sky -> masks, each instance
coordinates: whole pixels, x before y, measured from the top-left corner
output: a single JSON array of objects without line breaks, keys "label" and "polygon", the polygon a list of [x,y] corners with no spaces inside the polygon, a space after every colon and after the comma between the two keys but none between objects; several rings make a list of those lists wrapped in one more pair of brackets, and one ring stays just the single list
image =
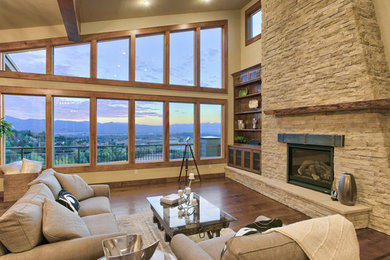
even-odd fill
[{"label": "sky", "polygon": [[[183,31],[170,33],[170,84],[194,86],[194,65],[195,31]],[[157,35],[136,37],[136,81],[163,83],[163,57],[164,35]],[[123,80],[128,80],[129,74],[129,39],[117,39],[115,40],[98,42],[97,48],[98,54],[97,72],[99,78]],[[221,88],[221,57],[222,28],[213,28],[201,30],[201,86]],[[54,47],[54,74],[82,77],[89,77],[90,71],[90,43]],[[16,95],[5,95],[5,115],[23,119],[45,119],[45,98]],[[89,100],[84,98],[65,98],[55,97],[54,102],[54,112],[55,120],[89,121]],[[46,73],[46,53],[43,48],[29,51],[8,53],[21,72]],[[99,102],[97,110],[99,123],[114,122],[127,122],[128,106],[127,101],[108,100]],[[140,124],[162,125],[162,102],[146,102],[136,101],[136,122]],[[173,111],[175,115],[171,117],[170,121],[179,124],[193,124],[193,110],[189,109],[188,104],[175,103]],[[220,122],[221,111],[215,106],[202,106],[202,121],[211,123]]]}]

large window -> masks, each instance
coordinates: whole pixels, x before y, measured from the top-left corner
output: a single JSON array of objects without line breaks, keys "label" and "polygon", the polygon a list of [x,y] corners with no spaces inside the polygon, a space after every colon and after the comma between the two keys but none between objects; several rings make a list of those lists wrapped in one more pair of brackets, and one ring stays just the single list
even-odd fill
[{"label": "large window", "polygon": [[89,134],[90,126],[89,122],[90,114],[90,100],[86,98],[55,97],[54,100],[54,149],[54,154],[55,156],[54,161],[55,165],[78,164],[85,164],[89,163]]},{"label": "large window", "polygon": [[54,48],[54,74],[57,75],[69,76],[80,77],[90,77],[90,43],[86,44],[82,44],[63,46],[59,46]]},{"label": "large window", "polygon": [[260,39],[261,38],[262,26],[262,18],[261,1],[259,1],[246,10],[245,15],[245,29],[246,37],[245,41],[246,45],[247,45],[256,41]]},{"label": "large window", "polygon": [[200,158],[213,157],[220,157],[221,155],[222,125],[221,127],[222,119],[222,105],[216,104],[201,104],[200,107]]},{"label": "large window", "polygon": [[32,50],[13,52],[5,53],[5,70],[8,71],[24,72],[29,73],[33,73],[46,74],[46,49],[39,49],[37,50]]},{"label": "large window", "polygon": [[97,102],[97,163],[128,161],[128,130],[129,102],[125,100],[98,99]]},{"label": "large window", "polygon": [[101,41],[97,43],[97,77],[102,79],[123,80],[129,80],[129,39],[118,39],[120,40]]},{"label": "large window", "polygon": [[8,163],[20,160],[23,158],[45,162],[45,129],[46,123],[45,119],[46,115],[46,98],[41,96],[13,95],[4,95],[4,112],[5,120],[12,125],[12,137],[5,136],[5,163]]},{"label": "large window", "polygon": [[136,81],[154,83],[163,83],[164,79],[164,35],[160,34],[161,35],[144,36],[136,38],[136,50],[135,79]]},{"label": "large window", "polygon": [[190,143],[193,144],[194,132],[194,104],[190,103],[175,103],[171,102],[169,105],[169,118],[170,128],[169,126],[170,159],[181,159],[183,155],[186,139],[190,136]]},{"label": "large window", "polygon": [[[0,53],[3,53],[3,60],[0,73],[10,77],[54,81],[126,86],[132,87],[165,88],[177,90],[205,91],[213,93],[227,93],[226,80],[227,76],[225,62],[227,58],[227,20],[223,21],[215,21],[123,31],[111,32],[83,36],[82,43],[72,43],[62,38],[43,39],[41,40],[5,43],[0,43]],[[253,26],[253,32],[257,34],[259,26]],[[259,20],[259,14],[254,14],[253,21]],[[21,45],[26,46],[24,50],[19,49]],[[28,73],[43,74],[45,75],[32,75]]]},{"label": "large window", "polygon": [[200,77],[200,83],[202,87],[218,88],[222,88],[222,28],[212,28],[210,29],[202,29],[200,35],[200,58],[201,62]]},{"label": "large window", "polygon": [[135,104],[135,161],[159,161],[163,160],[163,102],[136,101]]},{"label": "large window", "polygon": [[170,84],[180,85],[184,85],[193,86],[195,82],[194,71],[195,35],[194,31],[187,31],[183,32],[178,32],[170,33],[170,52],[169,50],[170,58],[170,65],[169,74]]}]

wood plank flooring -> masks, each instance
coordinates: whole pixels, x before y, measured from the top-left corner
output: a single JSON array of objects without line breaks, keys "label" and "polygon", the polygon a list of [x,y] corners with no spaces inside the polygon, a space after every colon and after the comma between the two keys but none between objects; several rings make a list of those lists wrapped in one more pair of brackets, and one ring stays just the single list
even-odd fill
[{"label": "wood plank flooring", "polygon": [[[254,221],[257,216],[264,215],[273,218],[278,218],[282,219],[283,223],[288,224],[310,218],[306,215],[260,194],[238,183],[228,179],[222,178],[195,183],[192,186],[193,190],[214,204],[238,219],[230,224],[230,228],[236,231],[243,226]],[[151,210],[145,197],[164,194],[168,194],[176,192],[178,187],[177,183],[165,183],[163,184],[157,184],[137,186],[120,189],[112,189],[111,198],[113,212],[117,215],[125,215],[149,211]],[[358,230],[357,233],[360,246],[360,255],[362,260],[379,260],[390,259],[390,236],[367,228]]]}]

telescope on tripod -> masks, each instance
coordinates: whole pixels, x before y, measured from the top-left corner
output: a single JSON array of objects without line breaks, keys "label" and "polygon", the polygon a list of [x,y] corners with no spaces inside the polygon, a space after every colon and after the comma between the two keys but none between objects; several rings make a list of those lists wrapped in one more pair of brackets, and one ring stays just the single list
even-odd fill
[{"label": "telescope on tripod", "polygon": [[185,171],[185,184],[187,187],[188,175],[188,164],[189,156],[191,155],[200,181],[201,181],[201,177],[197,166],[196,160],[194,156],[193,150],[190,143],[191,137],[187,137],[183,154],[183,156],[181,164],[180,172],[178,180],[178,183],[180,183],[182,174],[183,167],[184,165]]}]

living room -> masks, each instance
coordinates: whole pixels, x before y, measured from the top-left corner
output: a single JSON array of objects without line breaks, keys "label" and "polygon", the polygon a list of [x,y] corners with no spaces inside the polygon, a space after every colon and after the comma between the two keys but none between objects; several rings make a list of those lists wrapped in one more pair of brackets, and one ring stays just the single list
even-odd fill
[{"label": "living room", "polygon": [[[135,1],[57,0],[6,0],[0,6],[0,36],[1,150],[0,259],[96,259],[109,256],[108,243],[126,240],[129,245],[142,239],[145,248],[137,252],[127,252],[129,259],[357,259],[390,259],[390,192],[388,188],[390,181],[390,61],[389,2],[385,0],[288,1],[254,0]],[[59,193],[78,202],[58,209]],[[172,207],[160,202],[160,197],[171,194],[176,200]],[[17,230],[11,216],[26,217],[26,223]],[[310,225],[314,228],[305,241],[298,231]],[[256,233],[243,235],[246,226]],[[54,217],[64,211],[59,225]],[[31,228],[31,215],[38,224]],[[75,226],[64,232],[66,224]]]}]

